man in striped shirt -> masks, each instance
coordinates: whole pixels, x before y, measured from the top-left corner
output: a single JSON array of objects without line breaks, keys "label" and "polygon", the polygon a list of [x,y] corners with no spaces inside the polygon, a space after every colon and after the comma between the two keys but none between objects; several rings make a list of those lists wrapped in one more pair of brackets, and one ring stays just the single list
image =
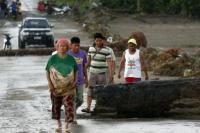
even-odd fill
[{"label": "man in striped shirt", "polygon": [[82,112],[90,113],[91,112],[90,109],[92,101],[93,94],[94,88],[97,85],[105,85],[107,82],[107,76],[106,72],[109,72],[109,82],[112,82],[113,78],[112,70],[111,65],[111,55],[109,49],[104,46],[103,47],[104,37],[101,33],[96,33],[94,36],[95,41],[95,45],[90,47],[88,53],[88,57],[89,75],[90,75],[89,80],[89,87],[87,97],[87,108],[83,109]]}]

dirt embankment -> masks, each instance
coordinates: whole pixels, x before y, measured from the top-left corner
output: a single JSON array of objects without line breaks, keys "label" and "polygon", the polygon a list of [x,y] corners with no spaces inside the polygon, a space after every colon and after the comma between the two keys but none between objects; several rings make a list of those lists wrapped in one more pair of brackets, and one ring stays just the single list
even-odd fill
[{"label": "dirt embankment", "polygon": [[84,15],[84,19],[79,19],[79,21],[85,25],[84,29],[91,34],[97,32],[101,32],[107,37],[112,36],[114,41],[113,43],[109,44],[117,53],[118,56],[121,56],[123,51],[127,48],[127,39],[131,37],[136,37],[138,41],[142,37],[133,36],[133,32],[139,32],[144,34],[145,40],[143,37],[143,44],[148,48],[144,50],[146,61],[147,59],[148,68],[154,72],[154,74],[173,76],[199,76],[200,70],[198,55],[200,47],[200,32],[199,34],[200,26],[200,20],[194,20],[186,18],[179,16],[166,16],[137,14],[133,15],[129,14],[117,14],[108,12],[102,9],[96,9],[85,16]]},{"label": "dirt embankment", "polygon": [[170,48],[184,48],[190,50],[194,48],[199,48],[200,46],[199,29],[200,31],[200,21],[198,20],[193,20],[176,16],[150,16],[124,15],[120,15],[114,20],[109,22],[108,24],[110,27],[110,32],[115,33],[119,33],[123,38],[127,36],[131,33],[135,31],[139,31],[143,32],[146,36],[148,41],[148,45],[149,47]]},{"label": "dirt embankment", "polygon": [[118,41],[118,40],[129,37],[132,32],[138,32],[138,31],[142,32],[146,35],[148,42],[148,47],[157,47],[165,49],[166,48],[183,48],[190,52],[191,52],[196,48],[200,48],[200,37],[199,39],[200,33],[199,34],[200,26],[200,20],[195,19],[191,19],[180,16],[155,15],[137,14],[122,14],[109,11],[103,8],[98,7],[92,10],[87,13],[77,17],[79,22],[83,25],[85,30],[91,34],[91,35],[96,32],[101,32],[107,37],[112,36],[114,40]]}]

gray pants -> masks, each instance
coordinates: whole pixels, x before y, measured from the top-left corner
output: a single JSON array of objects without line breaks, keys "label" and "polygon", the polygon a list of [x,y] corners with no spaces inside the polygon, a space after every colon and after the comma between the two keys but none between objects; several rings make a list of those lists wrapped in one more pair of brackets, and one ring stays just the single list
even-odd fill
[{"label": "gray pants", "polygon": [[89,82],[89,88],[87,94],[87,95],[93,97],[94,86],[95,87],[97,85],[103,85],[107,84],[107,77],[106,73],[101,73],[97,74],[93,73],[90,73]]},{"label": "gray pants", "polygon": [[84,85],[77,85],[76,90],[76,99],[75,97],[76,101],[75,99],[76,107],[76,111],[77,109],[77,108],[81,106],[83,102],[83,93]]}]

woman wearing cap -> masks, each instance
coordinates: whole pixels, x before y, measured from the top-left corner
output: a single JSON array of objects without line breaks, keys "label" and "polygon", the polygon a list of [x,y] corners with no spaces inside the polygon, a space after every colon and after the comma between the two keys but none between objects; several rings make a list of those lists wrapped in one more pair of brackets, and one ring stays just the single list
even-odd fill
[{"label": "woman wearing cap", "polygon": [[56,128],[56,132],[61,132],[62,128],[62,124],[60,119],[61,111],[61,106],[64,105],[65,109],[65,131],[66,133],[70,133],[69,127],[69,123],[73,122],[74,118],[74,108],[73,101],[75,94],[76,76],[77,70],[77,66],[76,62],[72,56],[66,54],[66,53],[69,48],[69,41],[65,39],[59,39],[57,42],[57,53],[53,55],[50,57],[46,66],[48,84],[50,93],[51,93],[52,107],[52,119],[58,120],[57,121],[58,127]]},{"label": "woman wearing cap", "polygon": [[128,49],[124,52],[120,62],[118,73],[118,77],[119,79],[121,78],[121,74],[122,68],[124,65],[125,64],[124,76],[126,83],[134,83],[140,81],[141,81],[141,71],[143,70],[145,74],[145,80],[148,80],[148,75],[146,66],[144,61],[144,57],[142,53],[141,53],[139,49],[136,49],[137,45],[137,44],[136,40],[132,38],[128,40]]}]

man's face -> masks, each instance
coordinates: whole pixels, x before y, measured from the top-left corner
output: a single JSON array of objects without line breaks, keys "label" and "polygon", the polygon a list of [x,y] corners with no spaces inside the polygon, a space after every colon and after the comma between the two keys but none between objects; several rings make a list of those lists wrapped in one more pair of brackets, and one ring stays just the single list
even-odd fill
[{"label": "man's face", "polygon": [[80,44],[78,43],[74,43],[71,45],[71,49],[74,53],[78,53],[80,48]]},{"label": "man's face", "polygon": [[101,38],[96,38],[95,41],[96,46],[98,47],[102,47],[103,45],[104,40]]},{"label": "man's face", "polygon": [[128,43],[128,49],[131,50],[131,51],[136,49],[136,44],[130,43]]}]

